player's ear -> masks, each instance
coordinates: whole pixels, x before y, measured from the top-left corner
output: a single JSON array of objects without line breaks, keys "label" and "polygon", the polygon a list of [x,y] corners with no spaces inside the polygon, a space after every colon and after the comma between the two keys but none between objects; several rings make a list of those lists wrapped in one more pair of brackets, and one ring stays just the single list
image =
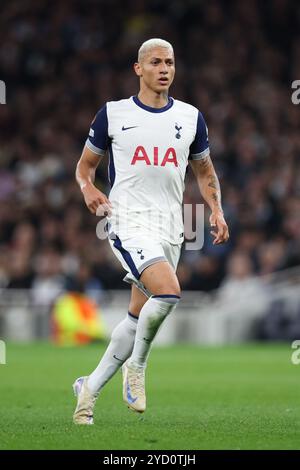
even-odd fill
[{"label": "player's ear", "polygon": [[140,77],[142,76],[142,73],[140,64],[137,62],[135,63],[134,64],[134,70],[137,76]]}]

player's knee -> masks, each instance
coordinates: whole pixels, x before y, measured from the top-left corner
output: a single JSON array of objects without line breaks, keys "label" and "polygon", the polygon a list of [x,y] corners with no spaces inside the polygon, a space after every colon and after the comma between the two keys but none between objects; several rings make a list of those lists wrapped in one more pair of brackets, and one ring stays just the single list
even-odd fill
[{"label": "player's knee", "polygon": [[155,293],[154,291],[154,295],[164,296],[168,296],[168,295],[172,296],[176,296],[180,301],[181,294],[181,290],[179,284],[178,285],[174,284],[176,285],[169,285],[161,286]]},{"label": "player's knee", "polygon": [[143,306],[144,305],[137,305],[130,303],[129,306],[129,310],[132,314],[133,315],[137,317],[140,315],[140,312]]},{"label": "player's knee", "polygon": [[162,289],[164,290],[163,294],[168,295],[177,296],[180,300],[181,294],[181,289],[177,278],[176,278],[170,282],[165,283],[165,284]]},{"label": "player's knee", "polygon": [[169,290],[168,294],[174,296],[178,297],[178,300],[180,300],[181,296],[181,290],[179,286],[174,288],[173,288]]},{"label": "player's knee", "polygon": [[141,310],[148,299],[145,297],[146,298],[142,301],[135,301],[131,300],[129,304],[129,310],[132,314],[133,315],[137,317],[139,316]]}]

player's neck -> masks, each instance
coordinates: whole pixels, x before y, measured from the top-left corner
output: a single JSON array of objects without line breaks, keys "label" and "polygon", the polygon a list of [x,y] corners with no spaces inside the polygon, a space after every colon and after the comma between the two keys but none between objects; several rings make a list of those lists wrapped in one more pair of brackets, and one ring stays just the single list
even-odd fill
[{"label": "player's neck", "polygon": [[168,94],[164,92],[165,93],[160,93],[150,92],[147,90],[141,90],[138,94],[138,99],[145,105],[154,108],[162,108],[167,105],[168,101]]}]

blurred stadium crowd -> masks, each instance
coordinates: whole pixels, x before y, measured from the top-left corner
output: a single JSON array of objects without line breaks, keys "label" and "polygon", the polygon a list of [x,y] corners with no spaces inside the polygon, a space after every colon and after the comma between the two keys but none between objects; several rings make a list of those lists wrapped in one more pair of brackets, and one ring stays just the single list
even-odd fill
[{"label": "blurred stadium crowd", "polygon": [[[300,107],[291,103],[291,82],[300,78],[300,6],[298,2],[279,0],[260,2],[175,0],[171,2],[134,0],[51,2],[47,0],[11,0],[2,8],[0,22],[0,77],[7,85],[7,105],[0,105],[0,286],[40,289],[54,293],[64,286],[79,290],[124,288],[122,269],[110,250],[107,241],[99,241],[96,236],[97,219],[88,212],[74,178],[75,167],[86,139],[90,123],[96,112],[105,102],[137,94],[138,83],[132,69],[139,44],[151,37],[161,37],[170,41],[175,48],[177,72],[170,96],[192,103],[202,111],[208,124],[211,152],[221,183],[224,210],[231,230],[230,244],[213,247],[207,224],[204,248],[200,251],[183,251],[178,273],[183,289],[211,291],[229,280],[250,278],[255,274],[265,274],[300,264]],[[201,203],[198,189],[190,170],[186,180],[185,202]],[[97,184],[102,191],[109,192],[106,160],[97,170]]]}]

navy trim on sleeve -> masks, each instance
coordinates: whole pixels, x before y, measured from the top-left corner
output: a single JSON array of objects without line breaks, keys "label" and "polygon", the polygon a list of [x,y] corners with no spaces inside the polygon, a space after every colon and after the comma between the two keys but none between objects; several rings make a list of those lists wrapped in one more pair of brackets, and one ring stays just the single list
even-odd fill
[{"label": "navy trim on sleeve", "polygon": [[100,156],[104,156],[106,152],[104,149],[100,149],[95,146],[91,143],[89,139],[87,139],[85,143],[86,146],[94,153]]},{"label": "navy trim on sleeve", "polygon": [[203,158],[209,155],[209,147],[208,132],[207,127],[205,121],[201,112],[198,113],[196,134],[193,142],[190,147],[190,153],[189,160],[198,160]]},{"label": "navy trim on sleeve", "polygon": [[99,155],[104,155],[108,147],[109,142],[108,129],[107,107],[106,103],[98,112],[90,127],[89,136],[86,143],[87,147],[95,153]]}]

